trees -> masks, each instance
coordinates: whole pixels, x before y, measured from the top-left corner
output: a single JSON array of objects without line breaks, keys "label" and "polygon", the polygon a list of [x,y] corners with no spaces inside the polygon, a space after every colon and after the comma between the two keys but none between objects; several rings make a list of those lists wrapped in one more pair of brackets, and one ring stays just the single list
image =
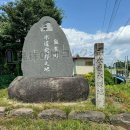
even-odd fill
[{"label": "trees", "polygon": [[[63,16],[63,14],[62,10],[56,7],[55,2],[54,0],[16,0],[13,2],[8,2],[7,4],[0,6],[0,74],[2,73],[7,74],[14,73],[17,66],[19,66],[18,68],[20,68],[20,60],[17,59],[21,59],[21,52],[24,41],[24,39],[28,32],[31,26],[38,21],[44,16],[50,16],[54,18],[58,23],[59,24],[61,24]],[[11,64],[7,64],[6,51],[11,49],[12,50],[14,59],[15,59],[15,63],[13,60]],[[16,75],[19,75],[19,73],[16,73]],[[6,73],[4,72],[7,70],[8,70]],[[6,64],[6,69],[5,67]],[[12,68],[14,69],[9,69]]]},{"label": "trees", "polygon": [[18,42],[22,45],[23,45],[25,36],[27,35],[27,33],[32,25],[44,16],[50,16],[54,18],[58,23],[59,24],[61,24],[63,16],[62,10],[58,9],[55,5],[55,1],[51,0],[15,0],[15,2],[9,2],[5,5],[2,5],[0,8],[2,11],[0,14],[0,41],[2,41],[2,43],[6,43],[4,45],[8,42],[12,45],[17,42]]}]

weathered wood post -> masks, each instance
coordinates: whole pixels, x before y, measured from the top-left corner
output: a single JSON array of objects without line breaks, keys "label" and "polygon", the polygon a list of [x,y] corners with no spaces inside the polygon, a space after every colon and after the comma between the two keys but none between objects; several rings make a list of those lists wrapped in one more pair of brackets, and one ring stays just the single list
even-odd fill
[{"label": "weathered wood post", "polygon": [[104,63],[103,59],[104,55],[103,57],[104,49],[104,43],[96,43],[94,46],[95,62],[95,79],[96,95],[96,107],[99,108],[104,108],[105,106],[105,94],[104,79]]}]

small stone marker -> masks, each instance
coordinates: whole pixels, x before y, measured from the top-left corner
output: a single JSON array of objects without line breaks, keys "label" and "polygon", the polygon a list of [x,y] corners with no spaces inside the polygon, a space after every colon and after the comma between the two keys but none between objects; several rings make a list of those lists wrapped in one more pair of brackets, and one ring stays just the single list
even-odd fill
[{"label": "small stone marker", "polygon": [[57,23],[53,18],[47,16],[45,17],[44,17],[37,23],[32,26],[25,39],[22,55],[22,66],[23,76],[34,77],[41,77],[45,78],[54,77],[67,77],[72,76],[73,72],[73,62],[72,57],[67,39],[64,33]]},{"label": "small stone marker", "polygon": [[104,108],[105,106],[105,94],[104,79],[104,65],[103,58],[104,44],[102,43],[96,43],[94,47],[95,59],[95,79],[96,95],[96,104],[97,108]]}]

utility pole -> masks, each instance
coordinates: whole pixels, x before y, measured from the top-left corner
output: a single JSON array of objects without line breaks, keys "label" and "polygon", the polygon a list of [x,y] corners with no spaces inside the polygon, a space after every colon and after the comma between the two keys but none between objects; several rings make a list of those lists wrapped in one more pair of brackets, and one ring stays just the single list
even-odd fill
[{"label": "utility pole", "polygon": [[127,74],[129,73],[128,70],[129,65],[128,60],[128,56],[125,56],[125,76],[127,79],[129,75]]},{"label": "utility pole", "polygon": [[127,79],[129,76],[129,70],[128,69],[129,65],[128,60],[128,55],[127,57]]},{"label": "utility pole", "polygon": [[117,71],[117,61],[116,59],[115,66],[116,76],[118,74]]},{"label": "utility pole", "polygon": [[129,77],[128,76],[128,56],[125,56],[125,78]]},{"label": "utility pole", "polygon": [[126,55],[125,57],[125,79],[126,77]]}]

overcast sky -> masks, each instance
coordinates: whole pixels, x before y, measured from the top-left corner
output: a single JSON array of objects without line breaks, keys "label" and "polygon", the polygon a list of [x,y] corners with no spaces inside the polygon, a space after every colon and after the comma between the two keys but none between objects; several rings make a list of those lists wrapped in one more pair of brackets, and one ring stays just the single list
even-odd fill
[{"label": "overcast sky", "polygon": [[[56,0],[56,5],[64,11],[64,16],[62,24],[62,27],[64,31],[67,36],[73,55],[79,54],[82,56],[93,56],[93,53],[94,43],[104,42],[105,46],[104,56],[105,62],[105,63],[110,65],[116,60],[124,60],[125,56],[130,56],[129,49],[130,51],[130,22],[127,22],[130,17],[130,0],[117,0],[117,4],[115,2],[116,0]],[[113,18],[111,24],[112,25],[108,27],[110,20],[112,12],[113,10]],[[0,4],[6,3],[7,2],[12,0],[0,0]],[[106,10],[106,15],[103,14],[105,14],[105,8]],[[127,26],[124,25],[127,23]],[[115,9],[114,7],[116,4]],[[107,9],[106,7],[107,4]]]}]

